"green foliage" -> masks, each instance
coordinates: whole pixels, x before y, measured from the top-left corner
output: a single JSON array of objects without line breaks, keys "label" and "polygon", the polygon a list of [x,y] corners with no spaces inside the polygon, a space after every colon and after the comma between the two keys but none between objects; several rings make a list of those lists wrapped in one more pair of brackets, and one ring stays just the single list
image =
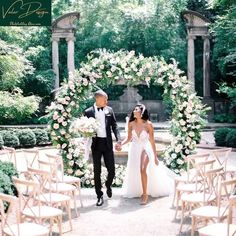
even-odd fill
[{"label": "green foliage", "polygon": [[231,130],[227,135],[225,141],[226,139],[226,143],[228,147],[231,147],[236,148],[236,129],[231,129]]},{"label": "green foliage", "polygon": [[214,134],[215,142],[217,146],[226,146],[226,138],[227,134],[231,131],[230,130],[229,128],[220,128],[216,129],[216,130]]},{"label": "green foliage", "polygon": [[18,136],[20,143],[20,145],[23,147],[31,147],[35,145],[36,143],[36,137],[34,133],[34,132],[29,129],[23,129],[25,130],[21,130],[18,132]]},{"label": "green foliage", "polygon": [[0,38],[0,90],[11,90],[15,88],[15,87],[19,85],[23,77],[28,74],[32,74],[33,72],[33,68],[22,52],[21,48],[17,46],[8,44],[2,40]]},{"label": "green foliage", "polygon": [[235,77],[236,75],[236,27],[235,29],[236,21],[236,5],[232,5],[232,7],[228,8],[227,11],[223,11],[222,15],[218,17],[214,24],[213,23],[212,31],[213,29],[213,34],[215,37],[215,41],[213,53],[213,58],[216,62],[221,72],[224,76],[229,75]]},{"label": "green foliage", "polygon": [[14,132],[10,131],[1,131],[1,134],[3,138],[4,144],[6,146],[10,147],[14,147],[14,148],[19,146],[20,144],[19,140],[17,136]]},{"label": "green foliage", "polygon": [[162,100],[163,90],[161,87],[153,84],[150,84],[150,86],[144,85],[139,85],[137,86],[138,90],[138,93],[142,96],[143,100]]},{"label": "green foliage", "polygon": [[215,122],[224,123],[235,123],[236,121],[236,116],[235,114],[231,114],[223,113],[224,114],[219,114],[214,116],[214,120]]},{"label": "green foliage", "polygon": [[4,162],[0,161],[0,192],[12,195],[16,195],[16,190],[12,182],[12,176],[18,176],[18,172],[17,171],[13,165],[13,163],[9,162]]},{"label": "green foliage", "polygon": [[234,84],[231,86],[227,86],[226,83],[222,83],[219,87],[218,93],[219,91],[219,93],[223,93],[227,94],[227,95],[229,98],[231,102],[231,108],[235,107],[236,105],[236,84]]},{"label": "green foliage", "polygon": [[39,145],[46,144],[50,141],[49,140],[48,134],[46,129],[33,129],[32,131],[34,134],[36,138],[36,144]]},{"label": "green foliage", "polygon": [[0,91],[0,124],[22,124],[25,120],[26,119],[31,117],[37,110],[39,106],[39,104],[40,98],[32,95],[33,96],[24,97],[22,96],[22,92],[19,90],[17,90],[12,93],[11,93],[4,91]]},{"label": "green foliage", "polygon": [[1,169],[0,172],[0,192],[3,193],[11,195],[14,195],[12,189],[13,185],[9,177],[10,176],[7,176]]},{"label": "green foliage", "polygon": [[4,145],[4,142],[2,136],[0,134],[0,149],[2,149]]}]

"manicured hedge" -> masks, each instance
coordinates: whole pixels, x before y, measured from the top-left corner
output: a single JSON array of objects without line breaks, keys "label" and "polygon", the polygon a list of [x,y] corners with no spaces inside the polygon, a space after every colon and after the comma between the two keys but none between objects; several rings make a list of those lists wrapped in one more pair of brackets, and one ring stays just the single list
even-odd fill
[{"label": "manicured hedge", "polygon": [[232,129],[227,135],[226,138],[226,143],[228,147],[231,147],[236,148],[236,129]]},{"label": "manicured hedge", "polygon": [[215,138],[215,142],[217,146],[221,146],[234,147],[235,149],[236,145],[236,129],[234,128],[218,128],[215,132],[214,136]]},{"label": "manicured hedge", "polygon": [[32,129],[26,128],[28,129],[15,129],[1,130],[0,133],[0,149],[3,145],[5,146],[17,148],[24,147],[30,147],[50,144],[50,138],[49,140],[48,130],[45,128],[39,129]]}]

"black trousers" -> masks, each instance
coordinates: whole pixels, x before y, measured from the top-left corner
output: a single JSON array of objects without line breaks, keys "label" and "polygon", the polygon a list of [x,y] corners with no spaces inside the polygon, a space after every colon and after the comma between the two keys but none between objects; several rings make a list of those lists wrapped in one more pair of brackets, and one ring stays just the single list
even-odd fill
[{"label": "black trousers", "polygon": [[96,137],[96,140],[95,145],[92,146],[92,153],[94,170],[94,174],[95,190],[98,198],[99,198],[104,194],[101,190],[102,186],[101,181],[101,160],[102,156],[103,156],[106,169],[107,169],[108,173],[107,179],[105,183],[106,187],[109,188],[111,187],[113,180],[115,176],[115,171],[114,154],[112,149],[108,147],[106,138],[102,138]]}]

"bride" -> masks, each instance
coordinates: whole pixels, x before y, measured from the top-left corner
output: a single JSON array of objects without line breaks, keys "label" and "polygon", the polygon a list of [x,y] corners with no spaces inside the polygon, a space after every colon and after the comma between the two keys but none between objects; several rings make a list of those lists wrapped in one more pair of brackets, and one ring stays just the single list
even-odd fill
[{"label": "bride", "polygon": [[148,200],[148,195],[151,195],[153,197],[164,196],[168,195],[173,192],[174,186],[174,181],[173,179],[175,174],[161,163],[158,159],[156,153],[156,149],[154,137],[154,129],[152,124],[149,118],[148,112],[143,104],[137,104],[131,114],[128,124],[127,138],[121,143],[121,147],[129,142],[130,142],[128,156],[128,160],[126,173],[124,181],[122,188],[124,197],[132,198],[141,196],[141,200],[140,204],[146,204]]}]

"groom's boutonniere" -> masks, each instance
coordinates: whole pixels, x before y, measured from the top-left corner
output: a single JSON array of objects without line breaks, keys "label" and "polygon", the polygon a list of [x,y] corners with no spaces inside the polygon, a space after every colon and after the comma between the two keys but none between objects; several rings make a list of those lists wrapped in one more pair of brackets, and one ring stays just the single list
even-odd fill
[{"label": "groom's boutonniere", "polygon": [[105,106],[104,111],[105,115],[108,116],[110,115],[110,112],[109,111]]}]

